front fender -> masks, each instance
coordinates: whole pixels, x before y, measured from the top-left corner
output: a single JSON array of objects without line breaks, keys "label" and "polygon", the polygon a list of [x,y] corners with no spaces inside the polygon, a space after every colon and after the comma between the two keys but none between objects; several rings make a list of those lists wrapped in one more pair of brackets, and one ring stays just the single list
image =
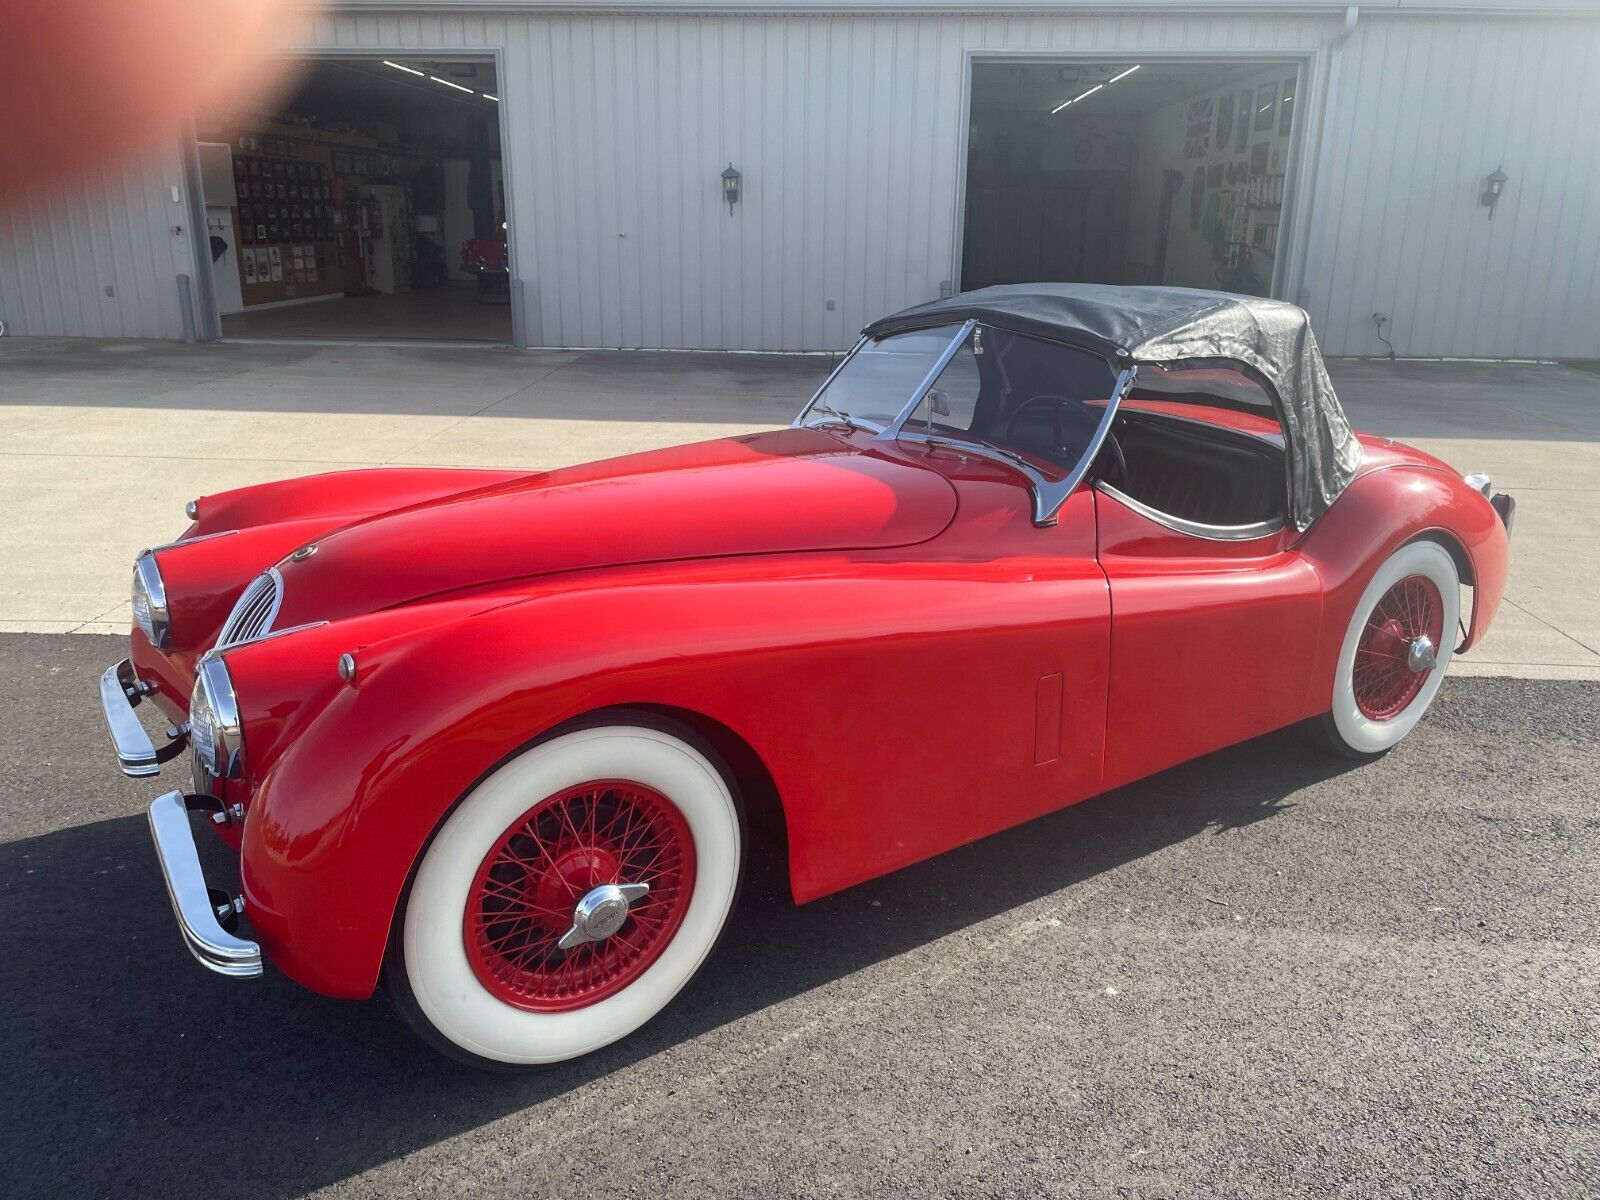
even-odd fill
[{"label": "front fender", "polygon": [[[1096,789],[1103,736],[1107,623],[1104,581],[1093,561],[1061,565],[1059,578],[1043,578],[1036,562],[1020,586],[1012,564],[963,564],[949,572],[909,563],[774,567],[665,568],[654,575],[567,581],[538,596],[357,651],[358,673],[280,753],[261,781],[242,844],[244,891],[252,922],[273,962],[301,983],[332,996],[363,997],[375,986],[396,907],[417,856],[452,805],[489,771],[536,737],[579,715],[615,706],[648,705],[698,712],[741,736],[772,774],[789,828],[791,889],[801,902],[1079,799]],[[1072,673],[1060,719],[1085,751],[1040,764],[1036,750],[1038,677],[1064,666]],[[1005,804],[973,805],[987,789],[1008,798]]]}]

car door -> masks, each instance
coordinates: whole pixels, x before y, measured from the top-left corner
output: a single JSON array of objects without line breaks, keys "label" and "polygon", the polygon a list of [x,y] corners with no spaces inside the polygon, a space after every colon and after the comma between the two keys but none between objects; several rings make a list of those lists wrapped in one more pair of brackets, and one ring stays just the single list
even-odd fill
[{"label": "car door", "polygon": [[1305,673],[1318,637],[1322,588],[1317,574],[1294,548],[1295,529],[1290,524],[1259,537],[1226,540],[1172,527],[1105,487],[1094,489],[1101,564],[1109,585],[1112,617],[1106,739],[1106,787],[1112,787],[1312,715],[1306,711]]}]

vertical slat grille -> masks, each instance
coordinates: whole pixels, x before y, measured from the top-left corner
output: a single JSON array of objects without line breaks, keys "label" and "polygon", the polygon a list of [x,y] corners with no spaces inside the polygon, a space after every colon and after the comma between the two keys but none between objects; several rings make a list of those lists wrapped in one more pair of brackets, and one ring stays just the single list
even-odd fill
[{"label": "vertical slat grille", "polygon": [[270,570],[252,581],[244,590],[224,625],[216,644],[219,648],[251,640],[269,632],[281,602],[281,579],[276,570]]}]

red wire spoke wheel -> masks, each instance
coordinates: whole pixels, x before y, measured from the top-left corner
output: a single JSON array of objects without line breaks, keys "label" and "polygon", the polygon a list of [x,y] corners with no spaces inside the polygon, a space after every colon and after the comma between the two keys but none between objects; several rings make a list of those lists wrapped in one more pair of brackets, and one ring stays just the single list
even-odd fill
[{"label": "red wire spoke wheel", "polygon": [[1433,670],[1432,665],[1418,669],[1411,652],[1419,638],[1426,638],[1435,651],[1441,644],[1444,628],[1444,606],[1436,582],[1422,575],[1411,575],[1394,584],[1380,599],[1368,617],[1357,647],[1352,682],[1356,705],[1364,716],[1376,721],[1389,721],[1400,714],[1417,698]]},{"label": "red wire spoke wheel", "polygon": [[[468,959],[477,978],[491,994],[514,1007],[535,1012],[562,1012],[586,1007],[620,992],[644,974],[671,942],[687,912],[694,888],[695,858],[693,839],[683,815],[665,795],[645,785],[619,780],[587,782],[547,797],[516,819],[501,835],[484,858],[468,896],[464,933]],[[627,913],[613,932],[563,947],[560,943],[584,923],[577,910],[586,897],[609,897],[612,914],[620,902]],[[647,893],[621,902],[613,885],[648,885]]]}]

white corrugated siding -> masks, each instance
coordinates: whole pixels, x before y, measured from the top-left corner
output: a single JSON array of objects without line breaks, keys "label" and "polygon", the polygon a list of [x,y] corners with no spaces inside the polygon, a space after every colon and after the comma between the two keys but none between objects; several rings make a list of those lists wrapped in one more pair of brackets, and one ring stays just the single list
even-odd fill
[{"label": "white corrugated siding", "polygon": [[[9,334],[166,338],[184,337],[176,279],[179,274],[193,274],[186,206],[172,200],[171,188],[184,183],[176,147],[81,172],[48,188],[0,202],[0,314]],[[185,227],[182,235],[171,232],[174,224]]]},{"label": "white corrugated siding", "polygon": [[[965,53],[971,51],[1091,54],[1309,55],[1301,166],[1317,179],[1294,199],[1282,293],[1307,305],[1329,353],[1380,353],[1370,313],[1391,314],[1390,336],[1403,354],[1600,356],[1600,78],[1600,22],[1588,17],[1396,16],[1367,9],[1351,39],[1328,59],[1338,17],[1238,12],[1012,15],[802,15],[343,13],[320,18],[305,45],[322,51],[498,50],[503,63],[514,268],[527,287],[526,337],[540,345],[799,350],[842,347],[867,319],[933,295],[954,272]],[[0,314],[16,331],[181,336],[173,278],[188,254],[167,189],[181,180],[175,154],[101,172],[0,213]],[[1475,200],[1482,176],[1502,162],[1512,181],[1493,223]],[[731,218],[720,202],[719,173],[730,159],[744,172],[745,197]],[[1314,139],[1327,92],[1326,139]]]},{"label": "white corrugated siding", "polygon": [[[515,268],[527,287],[529,340],[551,345],[802,350],[840,347],[870,318],[936,294],[952,275],[966,50],[1110,53],[1157,50],[1306,52],[1315,49],[1337,25],[1327,18],[1230,17],[660,16],[344,14],[323,19],[307,44],[320,49],[501,48]],[[730,159],[744,175],[744,196],[732,217],[720,200],[720,174]]]},{"label": "white corrugated siding", "polygon": [[[1326,151],[1309,239],[1304,299],[1324,343],[1337,353],[1383,354],[1371,314],[1389,313],[1388,335],[1402,355],[1600,357],[1600,74],[1600,19],[1401,18],[1363,15],[1357,30],[1338,55],[1330,74]],[[1510,182],[1492,221],[1478,201],[1484,177],[1502,163]]]}]

